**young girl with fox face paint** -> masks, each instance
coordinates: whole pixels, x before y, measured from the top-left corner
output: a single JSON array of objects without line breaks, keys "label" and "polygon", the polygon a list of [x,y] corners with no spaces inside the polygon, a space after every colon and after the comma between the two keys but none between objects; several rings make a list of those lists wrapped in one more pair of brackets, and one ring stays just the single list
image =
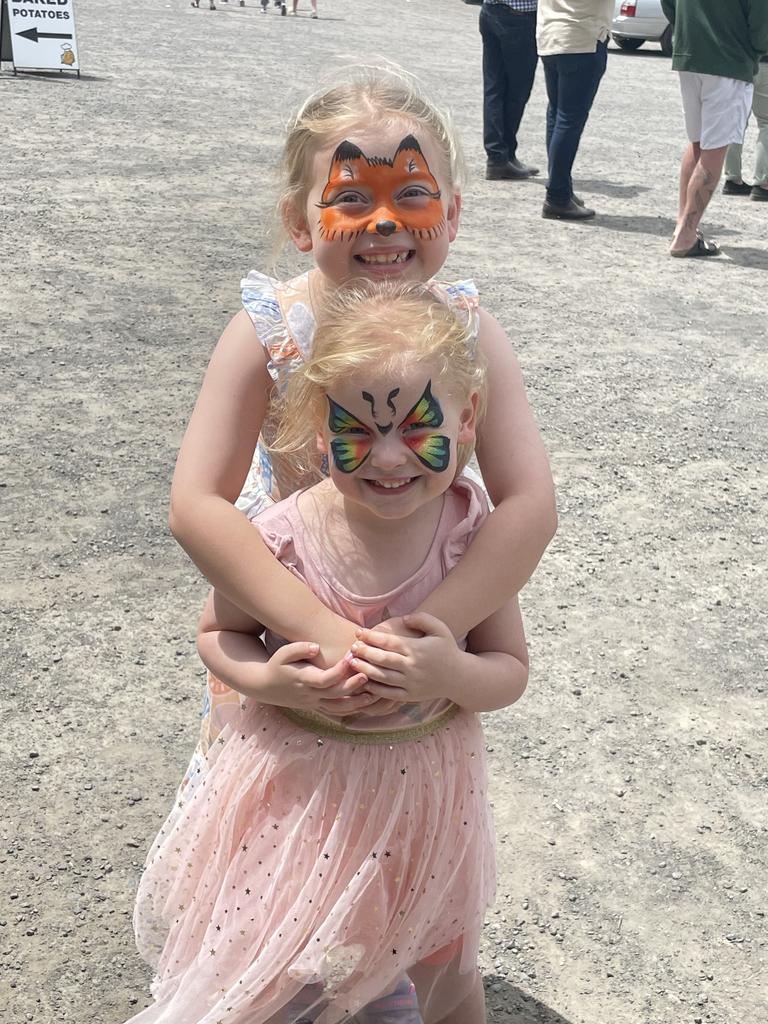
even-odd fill
[{"label": "young girl with fox face paint", "polygon": [[[279,206],[285,231],[299,250],[313,256],[314,269],[284,283],[253,271],[242,283],[244,309],[233,318],[215,349],[180,452],[172,487],[170,521],[173,533],[211,582],[236,604],[287,639],[320,644],[313,662],[318,693],[355,638],[354,625],[328,610],[272,556],[246,521],[266,506],[309,482],[305,473],[290,456],[270,454],[274,405],[293,373],[311,353],[317,312],[327,295],[353,281],[382,279],[423,283],[472,323],[472,335],[489,366],[488,411],[477,438],[477,458],[494,510],[459,567],[423,599],[420,609],[443,621],[455,636],[463,635],[524,586],[554,533],[556,518],[552,480],[546,453],[526,398],[519,366],[503,329],[480,306],[472,281],[440,285],[435,280],[458,230],[462,165],[457,139],[449,123],[404,73],[364,67],[348,71],[344,80],[311,96],[293,118],[285,144]],[[201,753],[227,718],[233,697],[214,682],[209,687]],[[338,698],[351,714],[361,709],[359,697],[348,693]],[[401,620],[383,626],[393,634],[408,634]],[[191,766],[193,774],[201,768],[199,756]]]},{"label": "young girl with fox face paint", "polygon": [[[199,626],[198,648],[210,670],[237,698],[227,724],[207,755],[203,778],[182,791],[148,858],[137,901],[135,923],[140,947],[157,971],[156,1004],[139,1014],[131,1024],[199,1023],[222,1019],[233,1024],[423,1024],[480,1024],[485,1018],[482,980],[476,968],[480,930],[495,884],[493,840],[479,712],[516,702],[527,685],[527,653],[517,599],[513,598],[458,640],[439,619],[415,611],[435,585],[459,564],[490,514],[482,489],[460,474],[471,453],[485,393],[485,371],[468,323],[424,286],[363,282],[332,297],[316,330],[312,352],[294,372],[276,412],[273,454],[290,455],[316,483],[265,509],[251,525],[276,558],[332,611],[357,624],[359,635],[345,663],[346,685],[368,701],[367,714],[346,715],[331,687],[318,691],[296,666],[312,652],[264,627],[215,589]],[[422,645],[375,628],[391,616],[401,617],[422,636]]]}]

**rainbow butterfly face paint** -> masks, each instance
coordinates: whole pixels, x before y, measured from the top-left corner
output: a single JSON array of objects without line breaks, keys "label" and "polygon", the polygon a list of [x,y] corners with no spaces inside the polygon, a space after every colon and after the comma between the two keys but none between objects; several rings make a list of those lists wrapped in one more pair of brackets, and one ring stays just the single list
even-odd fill
[{"label": "rainbow butterfly face paint", "polygon": [[352,473],[359,469],[369,456],[374,438],[368,428],[356,417],[328,396],[329,410],[328,426],[332,433],[346,436],[333,438],[330,446],[335,465],[342,473]]},{"label": "rainbow butterfly face paint", "polygon": [[[422,464],[431,471],[436,473],[445,471],[451,463],[450,437],[435,431],[445,422],[441,406],[432,393],[430,379],[420,397],[397,427],[397,434],[404,445],[413,452]],[[331,440],[330,447],[335,466],[341,473],[350,474],[356,472],[367,460],[378,441],[372,429],[352,413],[328,396],[329,410],[328,426],[331,433],[338,435]],[[375,400],[370,391],[362,391],[361,396],[371,407],[374,424],[381,438],[386,438],[394,428],[397,411],[394,399],[399,395],[400,388],[387,391],[386,404],[394,416],[388,423],[378,423]]]},{"label": "rainbow butterfly face paint", "polygon": [[432,396],[430,379],[422,395],[398,427],[404,433],[404,441],[424,465],[435,472],[443,472],[450,463],[450,439],[446,436],[428,430],[442,425],[444,417],[439,402]]}]

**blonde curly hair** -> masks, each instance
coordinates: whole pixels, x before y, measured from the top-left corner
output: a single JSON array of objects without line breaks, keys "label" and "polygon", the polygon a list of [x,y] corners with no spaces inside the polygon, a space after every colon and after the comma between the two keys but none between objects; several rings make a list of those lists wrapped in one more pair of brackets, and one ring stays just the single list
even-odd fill
[{"label": "blonde curly hair", "polygon": [[[478,423],[484,413],[486,393],[486,364],[476,347],[471,318],[465,320],[423,284],[360,282],[338,290],[327,302],[318,321],[311,354],[308,359],[293,371],[285,393],[275,406],[277,429],[270,451],[291,455],[297,469],[308,479],[320,479],[322,458],[316,447],[316,434],[321,430],[327,411],[326,396],[336,385],[363,371],[375,370],[377,376],[394,374],[400,377],[427,362],[438,380],[446,383],[453,397],[466,402],[474,392],[478,395]],[[473,443],[458,445],[457,474],[465,467],[474,449]]]}]

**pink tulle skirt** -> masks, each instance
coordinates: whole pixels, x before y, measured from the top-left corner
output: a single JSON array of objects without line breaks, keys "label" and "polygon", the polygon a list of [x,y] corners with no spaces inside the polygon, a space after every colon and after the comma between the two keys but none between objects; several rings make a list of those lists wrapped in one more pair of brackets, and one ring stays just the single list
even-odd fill
[{"label": "pink tulle skirt", "polygon": [[275,708],[248,702],[210,749],[200,774],[180,792],[173,810],[150,849],[137,898],[133,921],[140,953],[155,970],[154,1004],[132,1018],[131,1024],[279,1024],[307,1019],[325,1024],[349,1020],[381,996],[396,989],[406,975],[416,983],[423,1021],[435,1021],[464,1000],[477,980],[477,953],[483,917],[495,889],[493,830],[487,798],[483,735],[477,716],[462,710],[434,733],[404,742],[352,743],[320,736],[293,722]]}]

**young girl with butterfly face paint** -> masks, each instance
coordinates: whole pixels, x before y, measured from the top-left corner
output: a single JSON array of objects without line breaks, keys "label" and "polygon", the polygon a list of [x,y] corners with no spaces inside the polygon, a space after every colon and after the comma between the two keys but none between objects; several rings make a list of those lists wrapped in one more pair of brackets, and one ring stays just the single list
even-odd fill
[{"label": "young girl with butterfly face paint", "polygon": [[[553,486],[546,453],[526,398],[519,367],[504,331],[478,304],[477,291],[470,280],[446,285],[435,282],[459,227],[461,160],[452,126],[404,73],[364,67],[350,70],[337,85],[320,90],[306,101],[290,125],[283,158],[284,185],[279,202],[284,227],[299,250],[313,255],[315,268],[286,283],[253,272],[242,282],[243,308],[228,325],[214,352],[180,452],[172,487],[170,524],[175,536],[219,592],[282,636],[306,644],[292,674],[317,702],[337,699],[339,713],[365,710],[370,697],[350,691],[340,662],[355,638],[355,625],[327,608],[277,561],[248,523],[261,509],[310,481],[291,454],[269,453],[274,433],[274,405],[294,372],[312,352],[316,312],[329,293],[359,279],[421,282],[469,321],[472,335],[489,366],[488,411],[478,435],[477,456],[485,487],[495,507],[460,566],[423,598],[419,609],[443,621],[455,637],[463,635],[524,587],[553,534],[556,522]],[[201,740],[187,778],[204,772],[203,754],[238,702],[222,682],[209,678]],[[395,616],[377,632],[411,637],[411,650],[426,660],[434,648]],[[309,665],[309,642],[320,644]]]},{"label": "young girl with butterfly face paint", "polygon": [[489,516],[483,490],[459,474],[471,453],[485,391],[485,372],[468,324],[424,286],[368,285],[338,292],[317,328],[312,354],[295,370],[277,414],[274,452],[289,453],[317,483],[264,510],[251,525],[276,558],[333,612],[367,630],[349,657],[350,681],[379,702],[376,715],[340,715],[337,698],[320,701],[282,673],[304,651],[261,624],[216,590],[209,599],[199,627],[199,652],[215,676],[239,696],[235,711],[209,752],[202,782],[182,795],[154,844],[140,886],[134,922],[140,947],[157,971],[156,1004],[136,1016],[131,1024],[211,1024],[282,1024],[354,1022],[358,1024],[480,1024],[486,1017],[476,954],[484,915],[493,895],[495,871],[482,732],[477,714],[514,703],[527,686],[527,653],[517,598],[512,598],[458,641],[444,624],[424,613],[409,619],[438,653],[414,654],[406,639],[375,632],[380,620],[410,614],[462,559]]}]

